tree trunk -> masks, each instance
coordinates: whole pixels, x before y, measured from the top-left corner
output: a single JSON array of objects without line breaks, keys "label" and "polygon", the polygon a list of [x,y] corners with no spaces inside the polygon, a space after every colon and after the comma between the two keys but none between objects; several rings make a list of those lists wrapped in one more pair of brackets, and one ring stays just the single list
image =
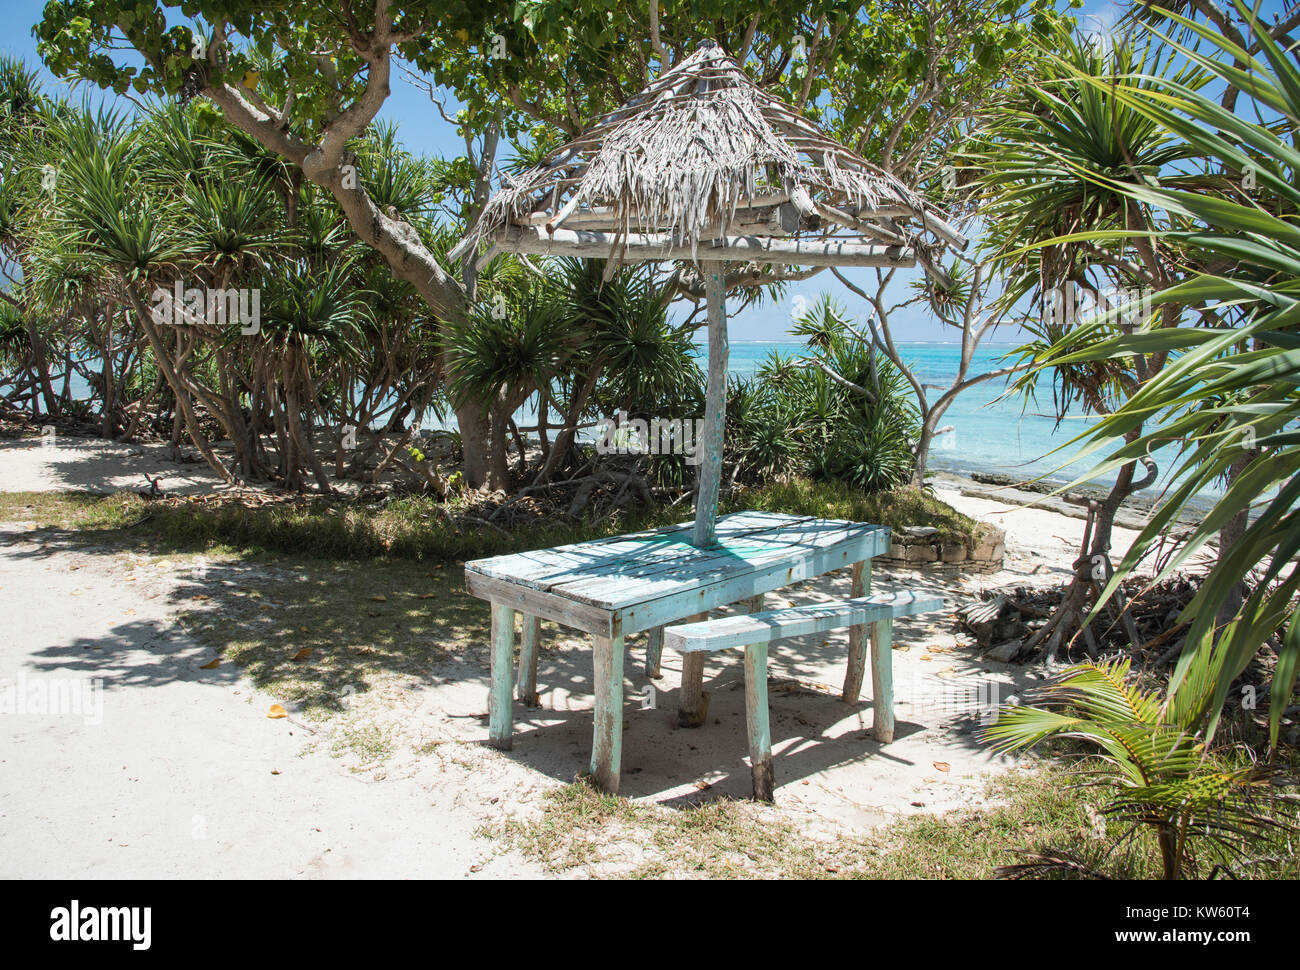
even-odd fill
[{"label": "tree trunk", "polygon": [[[1082,631],[1082,623],[1089,610],[1088,602],[1093,584],[1104,585],[1104,576],[1109,575],[1104,565],[1109,559],[1114,518],[1123,501],[1133,490],[1133,476],[1137,462],[1131,462],[1120,467],[1116,482],[1105,499],[1097,504],[1091,535],[1086,551],[1074,564],[1074,577],[1064,591],[1061,601],[1046,622],[1024,645],[1023,652],[1041,651],[1045,660],[1052,661],[1062,647],[1068,648],[1076,635]],[[1131,431],[1125,439],[1134,440],[1141,431]]]},{"label": "tree trunk", "polygon": [[509,471],[508,434],[510,413],[503,404],[493,408],[490,417],[491,439],[489,488],[493,490],[509,491]]},{"label": "tree trunk", "polygon": [[467,486],[474,489],[481,488],[488,480],[490,452],[490,422],[486,408],[480,402],[466,401],[457,405],[455,410],[463,450],[463,476]]},{"label": "tree trunk", "polygon": [[922,425],[919,439],[914,450],[914,466],[910,482],[912,486],[920,487],[924,486],[930,448],[934,437],[934,424],[927,419]]},{"label": "tree trunk", "polygon": [[572,445],[576,435],[576,428],[587,402],[603,371],[603,363],[595,363],[588,373],[581,388],[571,402],[564,419],[564,426],[559,432],[541,470],[534,481],[534,485],[547,483]]}]

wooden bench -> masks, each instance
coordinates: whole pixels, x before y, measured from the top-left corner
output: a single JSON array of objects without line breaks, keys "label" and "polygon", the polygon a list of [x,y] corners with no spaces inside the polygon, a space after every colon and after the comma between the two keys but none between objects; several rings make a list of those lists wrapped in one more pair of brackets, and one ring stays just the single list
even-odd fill
[{"label": "wooden bench", "polygon": [[[745,648],[746,723],[749,740],[754,798],[771,802],[774,783],[767,690],[767,645],[774,640],[868,625],[870,630],[873,683],[873,734],[880,743],[891,743],[894,733],[892,674],[892,623],[895,618],[943,608],[942,597],[901,592],[892,594],[880,594],[832,602],[675,625],[664,629],[663,643],[686,658],[737,647]],[[853,695],[843,699],[856,703],[860,681]]]}]

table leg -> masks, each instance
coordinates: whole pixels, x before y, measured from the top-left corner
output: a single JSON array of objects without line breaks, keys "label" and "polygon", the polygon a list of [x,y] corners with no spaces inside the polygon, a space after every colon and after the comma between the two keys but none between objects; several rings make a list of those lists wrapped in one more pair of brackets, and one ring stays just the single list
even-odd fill
[{"label": "table leg", "polygon": [[889,743],[894,740],[895,724],[893,705],[892,660],[892,618],[871,624],[871,645],[873,692],[873,732],[878,743]]},{"label": "table leg", "polygon": [[[679,693],[678,725],[682,727],[693,728],[702,726],[707,719],[709,695],[703,689],[704,668],[708,653],[701,651],[682,654],[682,664],[681,687]],[[688,618],[683,623],[700,622],[708,619],[708,613],[704,612]]]},{"label": "table leg", "polygon": [[517,699],[529,707],[535,708],[541,706],[537,689],[537,674],[540,640],[540,617],[524,614],[523,618],[520,657],[515,687]]},{"label": "table leg", "polygon": [[619,788],[621,765],[621,745],[623,718],[624,641],[622,636],[613,638],[595,637],[594,650],[594,688],[595,692],[594,735],[590,771],[598,788],[615,795]]},{"label": "table leg", "polygon": [[491,605],[491,687],[489,697],[489,742],[493,747],[508,751],[512,747],[513,718],[511,689],[512,685],[514,632],[514,609],[494,602]]},{"label": "table leg", "polygon": [[767,643],[758,643],[745,646],[745,674],[746,718],[752,774],[753,796],[757,801],[773,801],[774,775],[771,751],[767,681]]},{"label": "table leg", "polygon": [[[849,644],[847,668],[842,693],[842,701],[855,705],[859,700],[865,671],[866,649],[866,633],[865,624],[849,627]],[[852,572],[851,598],[865,596],[870,591],[871,573],[871,564],[869,560],[853,564]]]},{"label": "table leg", "polygon": [[663,645],[663,626],[652,628],[648,631],[645,664],[645,673],[647,678],[656,679],[662,677],[660,668]]}]

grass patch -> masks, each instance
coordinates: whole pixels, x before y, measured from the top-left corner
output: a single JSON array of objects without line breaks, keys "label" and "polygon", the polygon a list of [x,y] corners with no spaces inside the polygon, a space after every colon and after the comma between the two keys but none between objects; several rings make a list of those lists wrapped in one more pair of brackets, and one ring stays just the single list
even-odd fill
[{"label": "grass patch", "polygon": [[896,531],[908,526],[926,526],[935,528],[944,540],[963,543],[972,549],[984,531],[983,525],[936,498],[926,488],[903,486],[884,492],[866,493],[843,483],[798,479],[790,482],[770,484],[735,495],[725,505],[725,511],[757,509],[873,523],[887,526]]},{"label": "grass patch", "polygon": [[225,549],[254,554],[285,553],[305,558],[353,560],[392,559],[440,562],[453,562],[580,541],[681,522],[682,510],[636,510],[595,523],[540,521],[506,531],[455,519],[453,509],[422,496],[394,500],[382,506],[352,505],[310,498],[258,507],[235,500],[205,499],[150,501],[129,492],[106,496],[87,493],[0,493],[0,519],[36,521],[38,527],[123,532],[123,538],[145,537],[169,550]]},{"label": "grass patch", "polygon": [[[1112,878],[1160,878],[1159,857],[1154,839],[1141,835],[1132,853],[1107,855],[1108,839],[1098,837],[1093,818],[1104,793],[1076,786],[1077,779],[1056,767],[1010,772],[989,782],[990,808],[906,817],[868,835],[823,840],[809,837],[773,809],[746,802],[718,800],[682,810],[632,803],[576,783],[550,792],[539,818],[506,821],[484,827],[479,834],[502,841],[554,872],[578,868],[593,876],[656,877],[837,879],[994,879],[998,867],[1024,861],[1021,850],[1045,854],[1069,853]],[[1296,878],[1300,869],[1284,836],[1254,847],[1253,857],[1275,856],[1282,861],[1241,868],[1239,878]]]},{"label": "grass patch", "polygon": [[395,683],[424,683],[435,665],[460,658],[468,645],[485,653],[489,621],[482,602],[464,593],[460,571],[436,563],[413,569],[409,562],[317,563],[291,570],[237,565],[230,567],[233,584],[220,586],[204,580],[200,588],[212,598],[179,618],[194,638],[209,646],[221,661],[238,663],[255,685],[283,701],[298,704],[305,717],[320,721],[358,704],[369,708],[368,694]]},{"label": "grass patch", "polygon": [[370,723],[345,727],[336,734],[331,745],[331,753],[337,757],[350,756],[359,763],[359,767],[353,770],[359,770],[382,763],[392,754],[394,747],[392,732],[377,724]]},{"label": "grass patch", "polygon": [[[39,527],[74,529],[84,532],[121,533],[103,538],[145,539],[167,551],[217,550],[256,554],[291,554],[299,557],[340,560],[392,559],[447,563],[554,546],[675,524],[690,517],[689,508],[628,509],[599,522],[542,520],[505,531],[456,518],[456,508],[422,497],[395,499],[380,507],[309,498],[260,506],[233,499],[146,500],[128,491],[109,496],[72,492],[0,493],[0,519],[35,521]],[[842,484],[801,480],[748,490],[730,497],[723,505],[723,512],[758,509],[879,523],[897,529],[907,525],[934,526],[946,539],[974,544],[981,526],[917,487],[870,495]]]}]

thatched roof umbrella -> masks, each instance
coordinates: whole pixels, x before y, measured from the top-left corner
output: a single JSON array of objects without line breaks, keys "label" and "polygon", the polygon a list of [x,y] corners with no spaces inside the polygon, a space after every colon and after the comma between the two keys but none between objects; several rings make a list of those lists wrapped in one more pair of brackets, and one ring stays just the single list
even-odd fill
[{"label": "thatched roof umbrella", "polygon": [[725,314],[725,263],[830,266],[931,266],[931,250],[946,243],[964,248],[966,240],[900,181],[826,136],[794,110],[755,86],[738,63],[712,41],[704,41],[696,52],[665,72],[622,107],[605,116],[492,197],[452,258],[475,252],[485,239],[492,246],[477,262],[481,266],[501,251],[609,259],[608,273],[623,261],[691,259],[701,264],[708,307],[709,369],[704,436],[693,543],[699,547],[713,544],[721,462],[728,347]]}]

